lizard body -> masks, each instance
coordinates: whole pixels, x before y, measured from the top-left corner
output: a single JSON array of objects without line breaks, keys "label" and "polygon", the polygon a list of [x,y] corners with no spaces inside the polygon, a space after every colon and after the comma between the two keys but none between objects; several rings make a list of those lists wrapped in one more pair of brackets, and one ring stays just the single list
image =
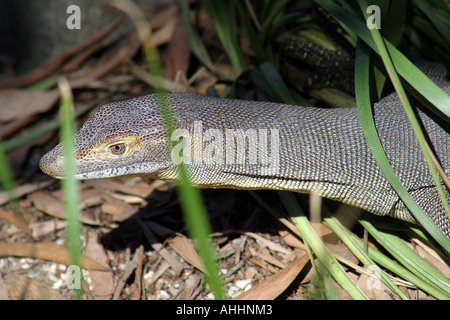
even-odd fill
[{"label": "lizard body", "polygon": [[[214,98],[191,93],[174,93],[167,96],[174,114],[177,128],[174,140],[181,139],[175,154],[170,151],[156,96],[149,95],[129,100],[109,103],[101,107],[92,115],[75,136],[76,177],[80,179],[106,178],[127,175],[138,175],[175,182],[178,177],[175,158],[186,163],[192,181],[197,187],[251,189],[273,189],[306,192],[316,191],[322,196],[361,208],[378,215],[389,215],[408,221],[415,220],[381,172],[365,140],[356,108],[325,109],[304,107],[273,103]],[[418,143],[396,93],[386,97],[374,106],[375,121],[380,138],[389,160],[401,182],[413,197],[445,235],[450,238],[450,221],[444,209]],[[427,114],[417,111],[432,146],[447,173],[450,169],[450,125],[444,122],[438,123]],[[61,143],[41,159],[40,168],[49,175],[60,179],[63,175],[63,161]],[[445,70],[441,70],[435,81],[449,94],[450,88],[449,83],[444,81]]]}]

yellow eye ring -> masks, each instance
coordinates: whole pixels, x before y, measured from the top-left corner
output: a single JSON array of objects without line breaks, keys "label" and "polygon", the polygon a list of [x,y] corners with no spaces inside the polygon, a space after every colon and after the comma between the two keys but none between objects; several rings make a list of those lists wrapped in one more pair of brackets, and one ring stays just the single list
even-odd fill
[{"label": "yellow eye ring", "polygon": [[110,152],[114,155],[120,155],[124,154],[126,150],[126,146],[125,143],[119,143],[109,146],[109,148]]}]

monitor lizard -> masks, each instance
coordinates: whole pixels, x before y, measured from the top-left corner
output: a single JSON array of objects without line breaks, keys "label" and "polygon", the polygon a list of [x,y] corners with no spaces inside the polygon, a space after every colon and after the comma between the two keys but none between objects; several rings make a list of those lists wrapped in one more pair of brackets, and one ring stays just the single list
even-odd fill
[{"label": "monitor lizard", "polygon": [[[193,184],[199,187],[211,188],[266,189],[287,190],[305,193],[316,191],[322,196],[361,208],[377,215],[389,215],[408,221],[415,220],[381,172],[365,140],[356,108],[323,109],[274,103],[215,98],[193,93],[173,93],[167,95],[174,114],[177,128],[175,140],[181,139],[176,153],[171,153],[156,96],[152,94],[124,101],[112,102],[100,107],[85,123],[74,137],[77,179],[107,178],[128,175],[135,175],[175,182],[178,178],[176,161],[185,161]],[[444,209],[418,143],[397,94],[393,93],[374,105],[374,114],[378,132],[388,158],[401,182],[413,197],[445,235],[450,238],[450,220]],[[446,121],[436,122],[432,115],[418,110],[419,118],[442,165],[448,175],[450,168],[450,125]],[[63,150],[61,143],[41,158],[40,167],[44,173],[57,178],[63,178]],[[445,81],[446,68],[433,66],[432,78],[445,92],[450,93],[449,82]],[[415,106],[421,105],[414,99]],[[183,153],[184,158],[180,157],[180,149]]]}]

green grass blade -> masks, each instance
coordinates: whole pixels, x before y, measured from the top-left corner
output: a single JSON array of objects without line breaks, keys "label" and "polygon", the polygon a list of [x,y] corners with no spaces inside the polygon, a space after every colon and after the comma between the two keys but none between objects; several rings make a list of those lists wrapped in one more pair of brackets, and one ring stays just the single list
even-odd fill
[{"label": "green grass blade", "polygon": [[34,83],[24,88],[24,90],[35,91],[42,91],[49,90],[54,87],[57,83],[57,81],[59,76],[57,75],[53,75],[40,81],[36,83]]},{"label": "green grass blade", "polygon": [[262,14],[261,23],[260,38],[262,43],[265,44],[273,43],[273,39],[269,39],[269,35],[271,34],[272,27],[278,15],[280,18],[284,15],[280,14],[285,10],[287,4],[288,4],[289,0],[270,0],[265,6]]},{"label": "green grass blade", "polygon": [[[401,184],[389,163],[384,152],[378,137],[373,119],[369,90],[369,59],[367,50],[361,50],[363,46],[361,42],[357,50],[355,80],[355,90],[358,102],[358,109],[364,133],[374,156],[382,171],[386,178],[397,192],[402,200],[422,226],[448,251],[450,247],[450,241],[437,227],[426,214],[415,202]],[[409,118],[412,123],[414,131],[418,137],[419,143],[424,151],[425,158],[427,161],[439,192],[444,202],[444,206],[447,206],[444,192],[437,173],[431,160],[423,133],[419,124],[402,88],[394,68],[390,60],[386,49],[383,44],[382,38],[377,29],[372,30],[377,49],[382,58],[385,65],[402,102]]]},{"label": "green grass blade", "polygon": [[[381,10],[381,24],[383,27],[383,36],[393,44],[397,45],[401,39],[403,27],[406,15],[406,1],[396,1],[392,2],[388,0],[379,0],[371,3],[371,5],[377,5]],[[374,77],[378,95],[380,99],[386,79],[386,76],[383,70],[378,69],[374,63]]]},{"label": "green grass blade", "polygon": [[[433,105],[449,118],[450,116],[450,96],[424,74],[400,52],[397,48],[387,41],[386,40],[386,45],[396,68],[397,72],[416,90]],[[321,0],[314,0],[316,2],[349,28],[360,38],[376,52],[379,54],[377,47],[365,23],[331,1]]]},{"label": "green grass blade", "polygon": [[355,299],[368,299],[355,285],[349,278],[335,258],[330,253],[319,237],[311,227],[307,218],[301,211],[300,207],[293,194],[289,192],[280,191],[279,194],[283,203],[295,224],[301,233],[304,240],[311,248],[322,264],[336,281]]},{"label": "green grass blade", "polygon": [[237,75],[240,75],[244,70],[248,69],[241,47],[238,40],[238,29],[236,22],[234,9],[232,1],[218,0],[202,0],[201,2],[207,11],[210,17],[219,38],[224,48]]},{"label": "green grass blade", "polygon": [[3,143],[0,140],[0,185],[5,191],[9,192],[13,192],[14,188],[14,180],[10,166],[6,157]]},{"label": "green grass blade", "polygon": [[369,79],[370,53],[368,49],[363,43],[359,42],[357,46],[355,77],[355,91],[358,103],[358,112],[360,117],[361,123],[365,137],[380,168],[386,178],[398,194],[407,207],[416,214],[414,215],[422,225],[433,237],[437,241],[448,251],[450,250],[450,241],[438,228],[418,205],[414,201],[398,179],[387,158],[378,136],[373,117],[371,106],[370,95],[369,90],[370,86]]},{"label": "green grass blade", "polygon": [[252,22],[249,18],[249,14],[248,9],[245,5],[243,1],[235,1],[235,5],[240,17],[240,22],[242,26],[243,31],[249,40],[251,44],[256,56],[260,64],[266,61],[270,55],[265,53],[267,52],[264,49],[263,44],[261,40],[260,33],[256,30],[252,23]]},{"label": "green grass blade", "polygon": [[[35,140],[45,134],[55,130],[59,128],[61,123],[59,119],[55,119],[46,122],[34,129],[28,131],[22,135],[3,142],[3,148],[4,152],[8,152],[20,147]],[[75,111],[75,119],[85,114],[97,106],[103,101],[111,97],[117,90],[111,92],[100,96],[93,102],[85,106],[80,108]]]},{"label": "green grass blade", "polygon": [[[75,160],[73,156],[74,145],[73,144],[73,138],[75,131],[73,107],[73,98],[70,87],[66,79],[60,78],[58,81],[58,86],[61,93],[60,110],[61,130],[60,135],[63,146],[64,168],[64,178],[61,183],[63,192],[65,209],[67,216],[67,239],[73,265],[80,266],[80,247],[81,249],[80,233],[79,210],[78,205],[80,201],[79,181],[75,179]],[[81,291],[75,290],[77,300],[81,298]]]},{"label": "green grass blade", "polygon": [[[370,223],[370,221],[361,220],[360,222],[381,245],[398,261],[413,274],[418,278],[416,279],[406,279],[415,284],[430,294],[440,299],[450,299],[450,281],[446,278],[437,270],[428,264],[424,259],[419,256],[410,248],[396,235],[379,230]],[[424,282],[417,282],[417,279],[420,279]],[[404,277],[406,275],[399,273],[400,276]]]},{"label": "green grass blade", "polygon": [[[447,295],[439,289],[432,285],[421,277],[419,277],[395,261],[391,258],[379,251],[375,248],[369,245],[368,250],[368,254],[371,259],[379,265],[409,282],[414,285],[418,288],[431,295],[437,299],[443,300],[448,299],[448,295]],[[373,234],[379,230],[380,228],[376,226],[371,226],[372,222],[359,219],[359,222],[368,230],[372,231],[371,234]],[[364,245],[363,241],[356,235],[352,234],[353,239],[358,245],[362,249]]]},{"label": "green grass blade", "polygon": [[385,32],[384,35],[388,41],[390,41],[394,46],[398,45],[401,39],[403,31],[403,26],[406,18],[407,10],[406,11],[407,1],[390,1],[389,15],[385,25],[384,26],[383,31]]},{"label": "green grass blade", "polygon": [[[216,259],[212,249],[209,237],[211,230],[208,220],[205,207],[198,189],[193,188],[189,178],[188,170],[183,162],[179,163],[177,168],[179,173],[179,182],[177,188],[184,217],[185,217],[189,235],[196,241],[196,246],[207,270],[206,277],[217,299],[224,300],[225,296],[222,282],[219,276],[219,270],[215,262]],[[160,61],[158,50],[150,45],[151,41],[150,27],[143,14],[135,4],[130,1],[125,2],[121,1],[114,1],[115,5],[128,14],[136,24],[139,37],[143,43],[144,53],[150,73],[162,77]],[[162,115],[169,143],[172,147],[177,141],[171,141],[172,134],[176,128],[175,125],[175,119],[167,96],[163,89],[155,88],[161,115]]]},{"label": "green grass blade", "polygon": [[[443,112],[450,114],[450,97],[440,88],[435,83],[429,79],[408,60],[393,46],[388,42],[386,42],[390,54],[399,73],[406,80],[428,100],[431,102]],[[418,212],[417,217],[423,220],[424,226],[442,246],[448,250],[450,242],[437,228],[415,202],[414,202],[395,176],[392,169],[389,164],[374,129],[368,135],[365,131],[366,138],[382,170],[386,177],[408,207],[411,211]],[[380,53],[365,24],[355,17],[333,3],[320,0],[315,0],[323,7],[343,23],[352,28],[352,30],[374,50],[379,54]],[[370,105],[370,99],[366,103],[362,101],[365,98],[358,98],[359,105],[366,104],[367,108],[361,114],[365,113],[371,114]],[[356,85],[369,77],[362,78],[356,72]],[[359,88],[368,89],[368,81],[365,85],[359,86]],[[377,140],[374,144],[378,144],[375,152],[372,140]],[[366,121],[373,121],[368,118]],[[367,94],[367,100],[370,96]],[[365,123],[362,128],[366,127]],[[357,61],[356,65],[359,65]]]},{"label": "green grass blade", "polygon": [[260,65],[261,71],[275,93],[282,99],[284,103],[295,105],[309,106],[311,104],[305,99],[304,99],[299,95],[294,96],[290,89],[287,86],[272,61],[267,61]]},{"label": "green grass blade", "polygon": [[[439,175],[433,163],[432,157],[433,155],[423,132],[420,124],[402,86],[397,73],[388,53],[381,34],[378,29],[371,29],[372,35],[387,71],[406,113],[411,124],[420,146],[423,151],[424,156],[429,168],[440,196],[446,212],[450,214],[450,210],[446,195],[440,180]],[[368,6],[367,1],[362,1],[362,8],[365,8],[364,4]]]},{"label": "green grass blade", "polygon": [[210,70],[215,73],[226,79],[230,80],[234,80],[236,78],[234,76],[221,72],[215,65],[212,60],[202,40],[193,27],[190,20],[189,9],[189,4],[187,0],[183,0],[181,3],[181,10],[183,22],[184,29],[189,43],[190,48],[195,56]]},{"label": "green grass blade", "polygon": [[449,19],[448,21],[449,15],[448,8],[441,10],[435,6],[434,6],[433,10],[430,6],[426,1],[413,0],[413,2],[428,18],[430,22],[434,24],[436,28],[440,33],[440,34],[445,40],[446,45],[450,47],[450,32]]},{"label": "green grass blade", "polygon": [[377,270],[376,275],[380,280],[396,294],[400,297],[405,300],[409,300],[409,297],[400,290],[387,275],[384,271],[382,271],[370,257],[363,250],[349,233],[349,231],[343,227],[337,218],[331,216],[331,215],[328,211],[324,211],[324,221],[327,226],[336,233],[339,237],[355,256],[358,260],[362,262],[366,267],[373,271]]},{"label": "green grass blade", "polygon": [[[207,280],[210,284],[216,299],[222,300],[225,299],[225,295],[222,282],[219,276],[219,270],[217,266],[214,252],[212,248],[209,236],[212,232],[207,216],[207,212],[199,190],[193,187],[190,182],[188,170],[183,162],[178,163],[179,180],[177,186],[177,191],[190,237],[196,240],[196,244],[199,254],[203,261],[207,271],[206,276]],[[171,111],[169,102],[166,95],[160,92],[158,95],[158,102],[167,132],[169,140],[175,128],[174,123],[174,117]],[[172,147],[177,143],[174,140]]]}]

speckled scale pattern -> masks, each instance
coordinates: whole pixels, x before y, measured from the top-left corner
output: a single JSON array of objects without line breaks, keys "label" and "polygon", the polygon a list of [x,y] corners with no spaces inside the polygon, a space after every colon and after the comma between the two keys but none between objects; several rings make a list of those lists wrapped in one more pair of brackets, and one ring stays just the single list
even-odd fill
[{"label": "speckled scale pattern", "polygon": [[[409,221],[415,220],[384,177],[371,153],[363,135],[356,108],[332,109],[310,108],[273,103],[220,99],[187,93],[177,93],[168,95],[178,128],[185,129],[194,137],[195,122],[201,122],[203,133],[209,130],[217,129],[224,134],[226,130],[275,129],[279,132],[279,166],[275,168],[246,162],[235,164],[218,164],[204,163],[194,156],[188,167],[193,183],[200,187],[248,189],[276,189],[309,192],[314,190],[323,196],[359,207],[378,215],[389,215]],[[171,160],[166,135],[155,96],[148,95],[130,100],[110,103],[99,108],[84,125],[75,136],[77,177],[81,179],[112,177],[124,175],[144,175],[152,178],[174,181],[178,178],[175,164]],[[397,95],[393,93],[374,106],[375,120],[383,146],[394,169],[402,183],[443,232],[450,238],[450,222],[437,197],[437,192],[425,161]],[[441,127],[423,113],[418,112],[432,144],[445,170],[450,171],[450,128],[447,123]],[[62,177],[61,146],[57,146],[41,159],[41,169],[51,176]],[[113,157],[108,154],[107,145],[119,141],[126,136],[131,147],[125,157]],[[449,83],[442,80],[443,74],[435,80],[446,92],[450,93]],[[207,146],[208,142],[202,141],[202,147]],[[245,151],[252,152],[247,145]]]}]

